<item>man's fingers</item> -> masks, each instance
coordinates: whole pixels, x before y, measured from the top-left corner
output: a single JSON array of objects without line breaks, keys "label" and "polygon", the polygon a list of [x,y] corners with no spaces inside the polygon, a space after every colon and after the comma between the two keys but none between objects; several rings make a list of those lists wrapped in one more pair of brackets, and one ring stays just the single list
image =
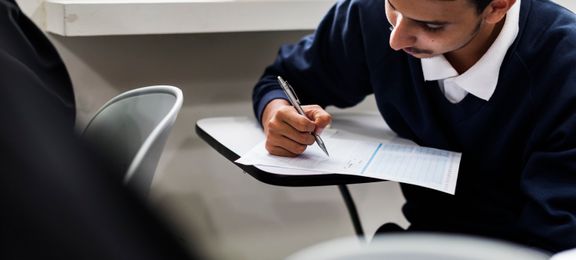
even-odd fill
[{"label": "man's fingers", "polygon": [[331,121],[331,116],[323,109],[318,105],[304,106],[303,108],[306,114],[301,116],[295,109],[284,100],[274,100],[269,103],[265,110],[262,123],[266,134],[266,148],[270,154],[281,156],[287,156],[294,157],[304,152],[308,145],[312,145],[315,141],[314,137],[311,133],[318,133],[328,125]]},{"label": "man's fingers", "polygon": [[315,126],[315,128],[314,132],[318,134],[319,134],[331,123],[332,119],[331,115],[319,106],[317,105],[309,105],[303,107],[307,117],[311,120],[312,120]]},{"label": "man's fingers", "polygon": [[293,128],[297,131],[302,132],[313,132],[316,127],[313,121],[308,118],[304,115],[299,115],[293,107],[286,107],[278,111],[276,115],[278,119],[284,122]]},{"label": "man's fingers", "polygon": [[285,122],[275,122],[273,126],[271,125],[268,129],[268,139],[272,139],[273,142],[279,145],[290,145],[290,142],[294,142],[301,145],[309,145],[313,144],[315,140],[313,136],[308,132],[303,132],[299,131],[291,126]]},{"label": "man's fingers", "polygon": [[265,147],[271,154],[275,155],[286,156],[290,156],[292,157],[300,154],[304,152],[308,145],[304,144],[298,143],[284,136],[279,137],[271,138],[267,139]]}]

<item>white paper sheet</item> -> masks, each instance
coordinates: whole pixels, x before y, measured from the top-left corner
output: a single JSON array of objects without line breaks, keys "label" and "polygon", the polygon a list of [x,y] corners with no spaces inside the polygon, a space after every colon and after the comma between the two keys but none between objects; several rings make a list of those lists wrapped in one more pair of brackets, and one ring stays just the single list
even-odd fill
[{"label": "white paper sheet", "polygon": [[329,151],[330,157],[326,156],[317,145],[309,146],[305,152],[299,156],[292,158],[270,155],[266,150],[263,142],[257,145],[235,162],[247,165],[254,165],[258,167],[266,167],[267,171],[282,174],[293,171],[303,175],[308,174],[334,173],[364,176],[412,184],[454,194],[456,185],[461,154],[453,152],[419,146],[408,141],[392,137],[388,140],[357,139],[353,134],[342,131],[332,131],[322,136]]}]

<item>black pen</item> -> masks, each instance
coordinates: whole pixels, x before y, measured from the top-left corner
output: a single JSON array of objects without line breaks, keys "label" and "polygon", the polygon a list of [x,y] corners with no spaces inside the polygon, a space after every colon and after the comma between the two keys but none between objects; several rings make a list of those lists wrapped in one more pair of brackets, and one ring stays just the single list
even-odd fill
[{"label": "black pen", "polygon": [[[284,80],[279,76],[278,75],[277,79],[288,98],[289,101],[292,105],[297,111],[300,115],[306,116],[303,109],[302,108],[296,94],[293,89],[288,83],[288,82]],[[323,141],[318,134],[314,133],[312,133],[317,143],[321,149],[325,152],[328,157],[330,155],[329,154]]]}]

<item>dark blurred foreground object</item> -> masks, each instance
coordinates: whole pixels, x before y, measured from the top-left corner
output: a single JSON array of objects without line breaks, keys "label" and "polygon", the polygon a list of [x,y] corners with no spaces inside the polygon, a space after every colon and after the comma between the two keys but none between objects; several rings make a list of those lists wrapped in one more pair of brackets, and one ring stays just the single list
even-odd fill
[{"label": "dark blurred foreground object", "polygon": [[296,253],[286,259],[291,260],[371,260],[375,259],[398,260],[493,260],[499,259],[514,260],[548,260],[550,255],[538,250],[507,242],[470,236],[427,233],[397,233],[376,236],[367,244],[362,242],[356,237],[351,237],[332,240],[312,246]]},{"label": "dark blurred foreground object", "polygon": [[153,214],[144,203],[126,189],[103,160],[80,142],[74,134],[74,96],[66,69],[56,51],[45,37],[21,12],[11,0],[0,0],[0,164],[2,168],[0,174],[0,259],[204,259],[187,251],[158,217]]}]

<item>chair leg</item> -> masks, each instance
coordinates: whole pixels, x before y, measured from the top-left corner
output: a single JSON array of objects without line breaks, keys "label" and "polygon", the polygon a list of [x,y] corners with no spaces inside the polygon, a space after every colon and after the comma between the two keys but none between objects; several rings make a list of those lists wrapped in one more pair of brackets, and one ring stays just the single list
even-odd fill
[{"label": "chair leg", "polygon": [[338,185],[339,189],[347,208],[356,234],[361,241],[362,242],[366,242],[364,232],[355,204],[348,188],[345,184],[341,184],[343,185]]}]

